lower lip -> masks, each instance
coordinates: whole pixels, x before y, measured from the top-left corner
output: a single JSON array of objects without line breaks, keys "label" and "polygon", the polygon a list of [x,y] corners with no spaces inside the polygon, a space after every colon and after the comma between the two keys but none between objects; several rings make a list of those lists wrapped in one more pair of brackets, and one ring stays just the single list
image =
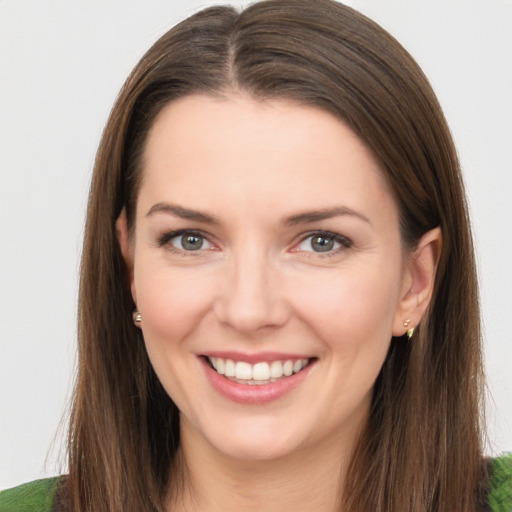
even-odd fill
[{"label": "lower lip", "polygon": [[288,377],[284,377],[272,383],[257,385],[240,384],[232,381],[216,372],[203,357],[201,358],[209,381],[212,386],[219,394],[232,401],[244,404],[265,404],[279,399],[290,392],[303,382],[308,375],[311,368],[314,364],[314,361],[309,363],[306,367],[299,372]]}]

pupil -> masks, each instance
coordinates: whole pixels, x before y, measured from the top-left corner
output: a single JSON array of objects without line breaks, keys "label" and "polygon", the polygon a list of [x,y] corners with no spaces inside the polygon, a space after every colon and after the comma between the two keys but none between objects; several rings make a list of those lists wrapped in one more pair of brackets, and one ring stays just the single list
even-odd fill
[{"label": "pupil", "polygon": [[189,250],[196,250],[200,249],[202,245],[202,238],[195,235],[184,235],[182,238],[182,245],[184,249]]},{"label": "pupil", "polygon": [[334,240],[331,238],[321,236],[313,237],[311,244],[314,251],[319,252],[327,252],[333,249],[334,244]]}]

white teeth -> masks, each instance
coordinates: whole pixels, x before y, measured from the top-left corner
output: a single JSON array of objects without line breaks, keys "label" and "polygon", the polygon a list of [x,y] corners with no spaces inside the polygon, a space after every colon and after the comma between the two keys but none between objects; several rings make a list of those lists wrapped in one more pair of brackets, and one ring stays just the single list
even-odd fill
[{"label": "white teeth", "polygon": [[225,375],[228,377],[235,377],[235,363],[231,360],[229,359],[225,361]]},{"label": "white teeth", "polygon": [[283,372],[285,376],[291,376],[293,372],[293,362],[289,360],[288,360],[284,363],[283,368]]},{"label": "white teeth", "polygon": [[295,373],[299,372],[308,364],[309,359],[292,360],[265,362],[260,362],[253,365],[247,362],[241,361],[234,362],[233,360],[213,357],[208,358],[213,367],[218,373],[238,382],[243,384],[256,385],[267,384],[283,377],[288,377]]},{"label": "white teeth", "polygon": [[258,363],[253,366],[252,371],[252,379],[256,381],[262,381],[269,380],[271,375],[270,370],[269,364],[265,362],[261,362],[263,363]]},{"label": "white teeth", "polygon": [[281,362],[282,361],[273,361],[270,366],[270,377],[273,378],[279,378],[283,376],[283,366]]},{"label": "white teeth", "polygon": [[236,363],[235,368],[235,377],[238,379],[244,380],[248,380],[252,379],[252,367],[250,363],[244,362],[240,362],[240,361]]}]

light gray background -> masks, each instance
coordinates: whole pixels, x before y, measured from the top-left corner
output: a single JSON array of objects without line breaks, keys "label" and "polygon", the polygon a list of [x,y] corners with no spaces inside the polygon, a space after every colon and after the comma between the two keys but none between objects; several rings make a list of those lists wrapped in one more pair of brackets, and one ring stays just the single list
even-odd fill
[{"label": "light gray background", "polygon": [[[65,470],[57,463],[65,432],[66,412],[74,366],[77,275],[87,190],[96,147],[110,108],[126,75],[155,39],[179,20],[212,1],[129,1],[117,2],[0,0],[0,324],[1,346],[0,489]],[[478,250],[485,330],[487,371],[493,399],[489,409],[489,454],[512,449],[512,347],[509,336],[512,331],[512,183],[511,174],[512,116],[512,1],[502,0],[413,2],[408,1],[357,0],[349,3],[382,24],[404,44],[428,74],[443,106],[458,146],[466,179]]]}]

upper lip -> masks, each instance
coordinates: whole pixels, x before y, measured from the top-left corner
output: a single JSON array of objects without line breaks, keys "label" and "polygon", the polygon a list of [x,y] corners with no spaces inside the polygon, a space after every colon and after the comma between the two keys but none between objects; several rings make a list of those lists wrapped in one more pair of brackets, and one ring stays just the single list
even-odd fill
[{"label": "upper lip", "polygon": [[208,351],[201,354],[202,356],[226,359],[230,359],[234,361],[241,361],[253,364],[263,362],[284,361],[288,360],[311,359],[312,355],[304,354],[277,352],[269,352],[247,353],[236,351]]}]

